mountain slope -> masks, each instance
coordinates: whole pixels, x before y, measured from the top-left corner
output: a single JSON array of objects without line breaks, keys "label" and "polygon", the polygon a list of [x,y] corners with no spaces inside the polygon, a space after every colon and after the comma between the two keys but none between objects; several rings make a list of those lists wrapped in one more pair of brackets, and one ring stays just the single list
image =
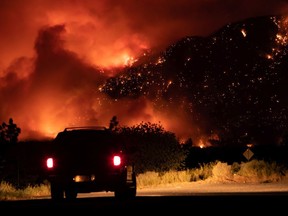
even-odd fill
[{"label": "mountain slope", "polygon": [[252,142],[257,143],[277,143],[286,132],[288,114],[286,93],[288,89],[288,79],[286,72],[288,59],[287,54],[287,41],[288,27],[284,16],[265,16],[252,18],[236,23],[230,23],[207,37],[190,36],[182,39],[168,47],[163,53],[145,62],[125,69],[121,74],[108,80],[101,90],[110,96],[119,99],[144,97],[152,101],[156,109],[165,112],[165,110],[174,110],[184,112],[189,122],[194,125],[198,125],[200,132],[208,137],[215,135],[223,142],[232,140],[238,143]]}]

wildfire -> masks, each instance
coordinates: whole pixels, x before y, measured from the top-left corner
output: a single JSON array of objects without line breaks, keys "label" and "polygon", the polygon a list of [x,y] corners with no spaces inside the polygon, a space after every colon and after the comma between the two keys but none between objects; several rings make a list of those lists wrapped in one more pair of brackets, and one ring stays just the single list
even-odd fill
[{"label": "wildfire", "polygon": [[199,148],[205,148],[205,145],[203,140],[201,139],[200,139],[197,146],[199,146]]},{"label": "wildfire", "polygon": [[136,62],[139,60],[134,58],[134,57],[124,54],[124,60],[123,64],[126,66],[131,66]]},{"label": "wildfire", "polygon": [[[32,134],[28,131],[37,131],[47,137],[53,137],[58,132],[67,126],[92,125],[108,125],[111,117],[116,115],[122,124],[130,126],[145,121],[155,123],[160,122],[166,130],[172,131],[183,137],[201,137],[194,124],[187,116],[186,109],[196,116],[192,109],[194,101],[188,101],[175,91],[177,105],[169,95],[173,88],[180,87],[190,92],[190,85],[195,80],[188,80],[185,73],[179,69],[177,76],[166,79],[166,74],[162,75],[162,70],[169,61],[163,56],[153,58],[153,70],[148,71],[151,65],[147,63],[146,70],[140,71],[134,76],[119,77],[115,78],[120,97],[114,97],[105,93],[105,87],[112,90],[114,86],[105,86],[105,80],[117,74],[123,68],[132,66],[148,54],[147,50],[163,46],[176,37],[191,34],[190,30],[184,31],[186,26],[194,30],[194,26],[190,22],[179,26],[180,20],[172,18],[169,11],[167,18],[155,19],[153,15],[146,17],[141,13],[151,10],[151,4],[144,4],[146,10],[137,4],[137,9],[129,2],[117,4],[104,3],[99,1],[75,1],[71,4],[55,1],[58,3],[43,2],[39,5],[33,0],[33,5],[19,4],[13,14],[4,7],[17,4],[4,4],[2,13],[3,27],[7,32],[1,37],[2,53],[0,65],[1,91],[1,117],[12,117],[22,130],[20,138],[28,138]],[[279,31],[274,39],[275,45],[265,57],[269,59],[276,59],[282,48],[288,44],[287,29],[287,18],[280,21],[274,19]],[[200,91],[189,98],[204,104],[209,98],[202,100]],[[205,77],[205,82],[200,83],[209,93],[210,87],[209,77]],[[209,143],[203,137],[197,145],[201,148],[207,147]],[[193,64],[193,58],[189,54],[186,58],[186,69]],[[18,23],[19,18],[13,18],[19,9],[23,25],[20,29]],[[247,37],[246,27],[240,30],[243,37]],[[169,97],[168,102],[162,99],[163,93]],[[232,82],[232,86],[235,90],[238,84],[235,80],[236,85]],[[200,47],[190,47],[196,52]],[[161,68],[156,72],[154,66]],[[166,9],[161,7],[162,14]],[[156,21],[151,26],[151,20]],[[194,73],[191,68],[191,78]],[[124,8],[123,4],[130,7]],[[200,26],[199,21],[194,21]]]},{"label": "wildfire", "polygon": [[275,45],[276,46],[272,47],[272,53],[267,55],[267,58],[270,59],[274,59],[274,56],[278,56],[282,54],[283,48],[287,46],[288,42],[288,17],[283,17],[282,19],[278,20],[274,18],[273,17],[273,21],[278,28],[278,32],[275,37]]}]

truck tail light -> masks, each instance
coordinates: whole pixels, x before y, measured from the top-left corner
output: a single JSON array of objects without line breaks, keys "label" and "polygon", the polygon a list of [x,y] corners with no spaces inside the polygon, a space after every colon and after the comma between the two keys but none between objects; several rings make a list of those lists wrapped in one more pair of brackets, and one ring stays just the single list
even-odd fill
[{"label": "truck tail light", "polygon": [[51,169],[52,168],[54,167],[54,163],[53,158],[49,158],[46,160],[46,164],[47,168]]},{"label": "truck tail light", "polygon": [[121,165],[121,157],[119,155],[115,155],[113,158],[113,164],[114,166],[118,166]]}]

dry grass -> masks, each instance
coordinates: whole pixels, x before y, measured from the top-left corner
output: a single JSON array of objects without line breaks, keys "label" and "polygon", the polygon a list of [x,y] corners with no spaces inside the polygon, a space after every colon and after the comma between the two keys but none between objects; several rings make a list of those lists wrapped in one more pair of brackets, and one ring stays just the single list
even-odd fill
[{"label": "dry grass", "polygon": [[277,182],[288,178],[288,173],[286,168],[282,166],[275,163],[269,163],[262,160],[252,160],[248,162],[239,163],[235,163],[230,165],[224,162],[218,161],[202,165],[198,168],[182,171],[171,171],[164,174],[154,172],[150,172],[139,175],[137,179],[138,186],[139,188],[148,187],[166,184],[185,182],[205,181],[210,182],[217,182],[219,183],[224,182],[254,183]]},{"label": "dry grass", "polygon": [[[277,182],[283,180],[288,179],[288,173],[286,168],[275,163],[269,163],[262,160],[253,160],[248,162],[228,164],[224,162],[218,161],[202,165],[198,168],[179,171],[172,170],[164,173],[152,172],[147,172],[137,176],[137,184],[139,189],[147,187],[151,187],[163,185],[201,181],[211,182],[215,183],[228,182],[251,183]],[[36,186],[29,186],[23,189],[16,189],[11,185],[5,182],[0,182],[0,200],[26,199],[33,198],[40,196],[50,196],[50,187],[49,183],[45,182],[43,184]]]}]

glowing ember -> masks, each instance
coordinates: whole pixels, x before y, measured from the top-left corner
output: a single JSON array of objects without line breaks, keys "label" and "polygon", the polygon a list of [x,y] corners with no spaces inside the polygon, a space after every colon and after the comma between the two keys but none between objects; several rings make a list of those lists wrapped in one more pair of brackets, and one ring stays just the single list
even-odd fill
[{"label": "glowing ember", "polygon": [[241,32],[244,38],[245,37],[247,36],[247,33],[245,29],[242,29]]}]

